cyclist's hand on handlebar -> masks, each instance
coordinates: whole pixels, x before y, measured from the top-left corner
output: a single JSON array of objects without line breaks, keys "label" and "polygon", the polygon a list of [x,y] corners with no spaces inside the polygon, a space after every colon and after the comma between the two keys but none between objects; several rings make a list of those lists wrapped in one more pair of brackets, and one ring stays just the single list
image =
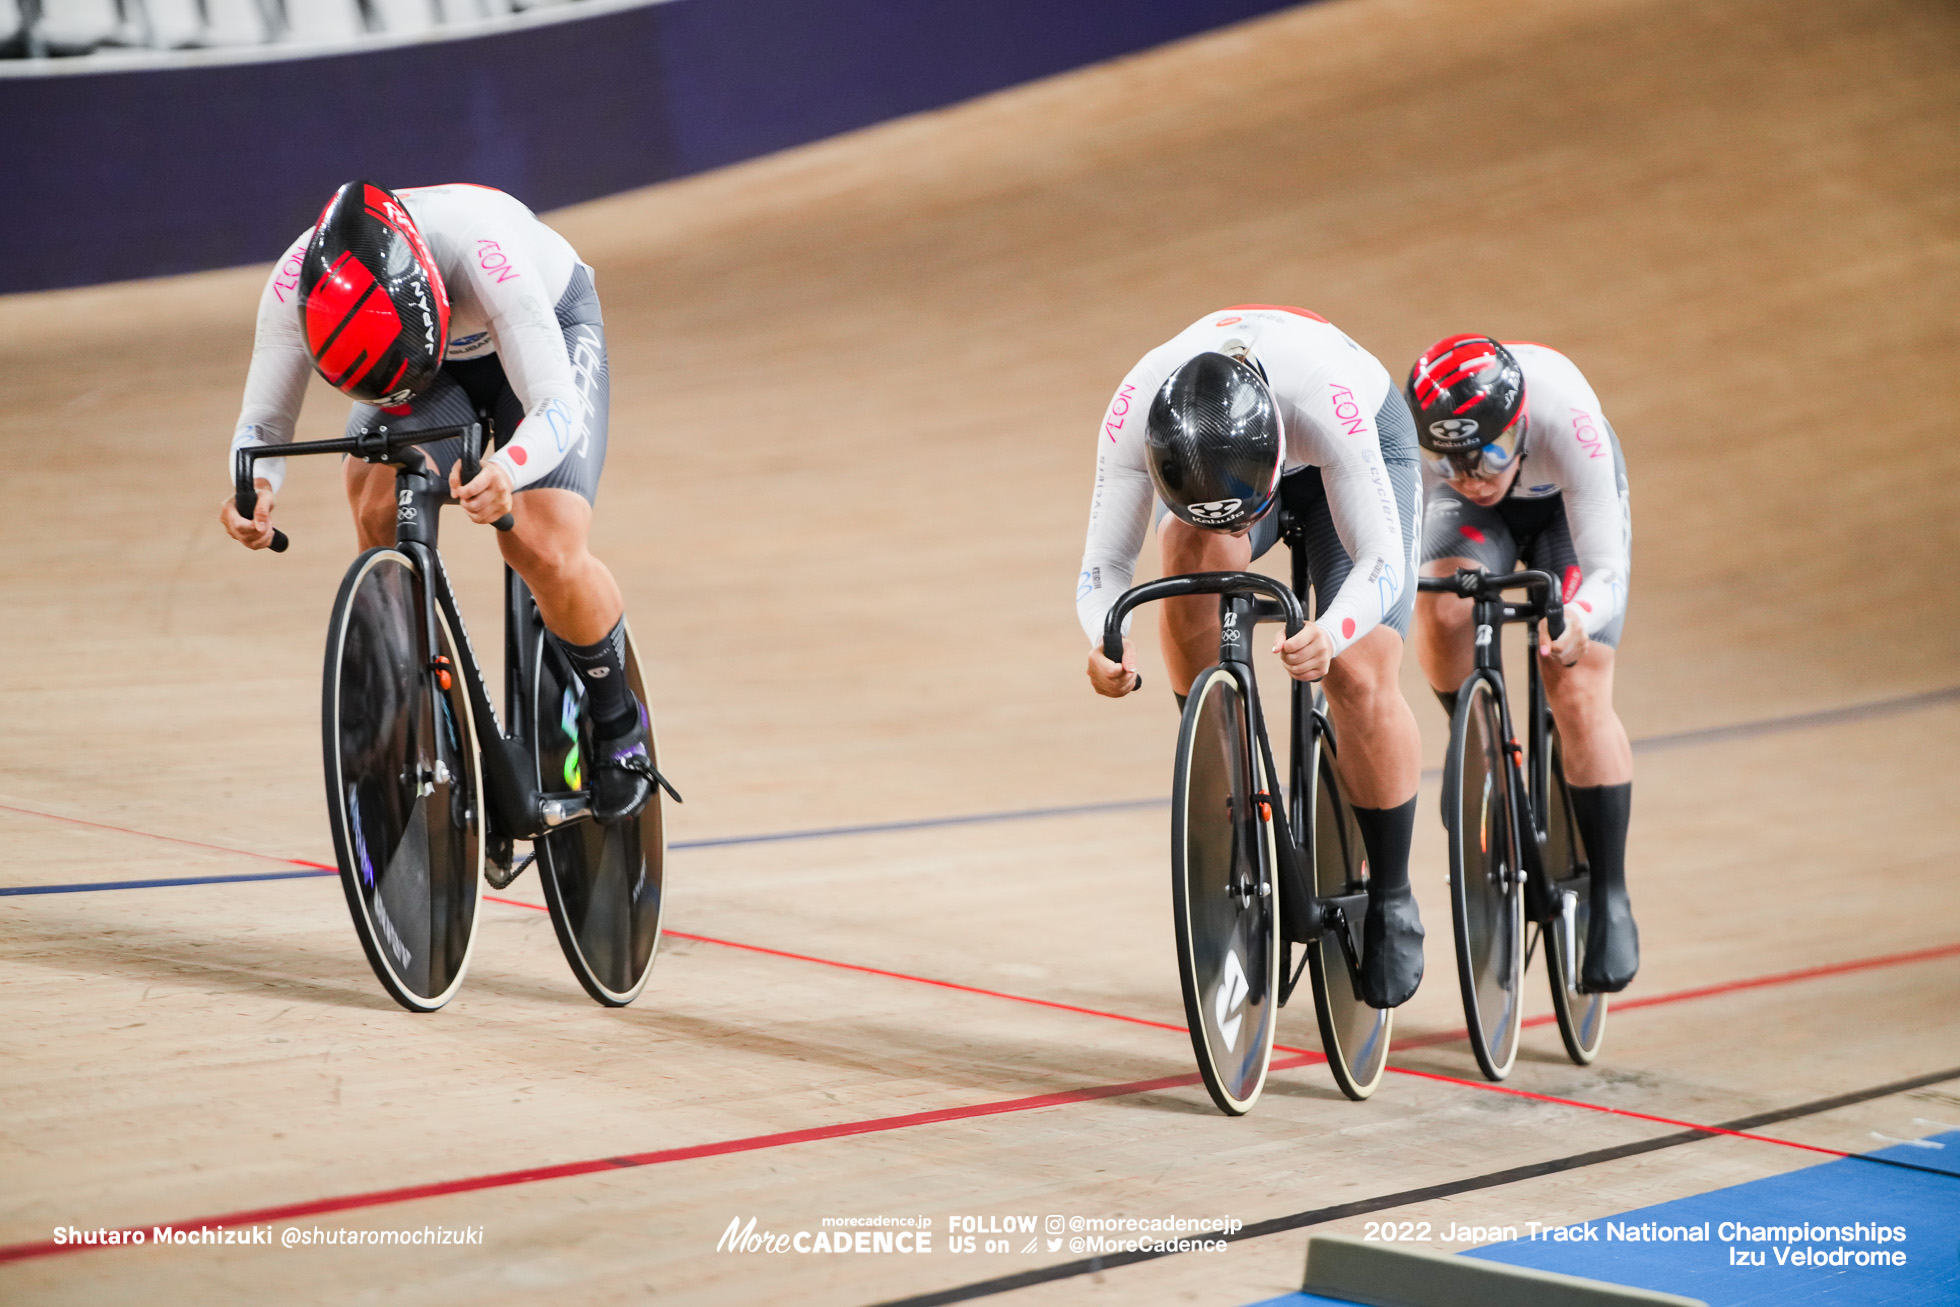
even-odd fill
[{"label": "cyclist's hand on handlebar", "polygon": [[254,516],[248,520],[238,515],[234,494],[228,493],[220,504],[220,521],[228,535],[251,549],[260,550],[267,548],[272,542],[274,531],[269,521],[274,504],[274,494],[267,479],[255,478],[257,500]]},{"label": "cyclist's hand on handlebar", "polygon": [[1317,623],[1309,621],[1293,636],[1287,637],[1275,645],[1274,652],[1278,653],[1289,674],[1296,680],[1313,682],[1323,678],[1330,667],[1333,655],[1332,640]]},{"label": "cyclist's hand on handlebar", "polygon": [[1109,660],[1103,653],[1099,643],[1090,647],[1087,674],[1097,693],[1109,697],[1123,697],[1139,687],[1140,679],[1136,672],[1134,647],[1125,641],[1123,660],[1120,664]]},{"label": "cyclist's hand on handlebar", "polygon": [[473,523],[484,524],[493,522],[512,511],[513,489],[509,474],[497,463],[485,462],[476,478],[467,485],[461,484],[459,459],[451,468],[449,482],[451,495],[463,508]]},{"label": "cyclist's hand on handlebar", "polygon": [[1578,663],[1589,644],[1589,639],[1574,609],[1568,608],[1563,632],[1557,640],[1548,640],[1541,629],[1539,653],[1541,657],[1554,658],[1564,667],[1573,667]]}]

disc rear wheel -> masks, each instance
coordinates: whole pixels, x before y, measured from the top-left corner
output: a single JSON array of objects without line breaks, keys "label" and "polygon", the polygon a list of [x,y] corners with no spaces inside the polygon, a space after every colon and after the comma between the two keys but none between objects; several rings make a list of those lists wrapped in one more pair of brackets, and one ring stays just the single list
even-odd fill
[{"label": "disc rear wheel", "polygon": [[1221,1110],[1233,1116],[1249,1111],[1262,1090],[1270,1060],[1278,998],[1279,941],[1270,810],[1255,797],[1265,790],[1250,731],[1247,698],[1232,670],[1219,665],[1201,674],[1189,695],[1179,735],[1173,797],[1173,893],[1182,988],[1192,1044],[1207,1088]]},{"label": "disc rear wheel", "polygon": [[[665,843],[662,790],[656,785],[646,807],[632,820],[603,824],[587,818],[536,840],[540,873],[557,936],[574,974],[592,998],[608,1007],[632,1003],[646,984],[656,952],[661,924]],[[594,738],[583,685],[541,624],[535,624],[530,721],[537,747],[540,788],[548,793],[588,789]],[[648,703],[630,627],[626,633],[625,661],[628,685],[642,704]],[[650,716],[647,749],[656,769],[660,762]]]},{"label": "disc rear wheel", "polygon": [[1521,867],[1514,817],[1512,775],[1499,704],[1490,681],[1476,677],[1461,690],[1444,770],[1444,809],[1448,828],[1452,907],[1458,973],[1470,1041],[1480,1068],[1491,1081],[1504,1079],[1516,1058],[1522,1014],[1521,995],[1525,944]]},{"label": "disc rear wheel", "polygon": [[1583,845],[1576,826],[1562,768],[1562,752],[1555,732],[1552,741],[1545,823],[1544,863],[1553,895],[1554,916],[1541,927],[1554,1010],[1567,1055],[1578,1065],[1591,1065],[1603,1044],[1609,995],[1582,991],[1579,986],[1589,919],[1589,877]]},{"label": "disc rear wheel", "polygon": [[377,978],[395,1000],[411,1010],[432,1011],[449,1001],[462,981],[472,950],[482,878],[482,781],[475,728],[459,676],[450,672],[445,690],[430,673],[438,655],[456,668],[454,635],[438,609],[436,650],[429,649],[420,573],[413,559],[396,549],[379,548],[358,557],[336,597],[326,652],[323,729],[329,808],[341,878],[355,929]]},{"label": "disc rear wheel", "polygon": [[[1322,1046],[1337,1084],[1349,1098],[1359,1101],[1371,1096],[1385,1072],[1392,1033],[1393,1010],[1371,1008],[1358,994],[1342,940],[1331,928],[1308,947],[1308,962]],[[1312,819],[1303,846],[1310,859],[1317,898],[1350,897],[1366,893],[1368,870],[1359,827],[1341,793],[1335,769],[1334,740],[1318,712],[1312,717],[1312,743],[1302,771],[1314,778]],[[1359,957],[1360,920],[1351,920],[1350,946]],[[1296,814],[1303,796],[1294,794]]]}]

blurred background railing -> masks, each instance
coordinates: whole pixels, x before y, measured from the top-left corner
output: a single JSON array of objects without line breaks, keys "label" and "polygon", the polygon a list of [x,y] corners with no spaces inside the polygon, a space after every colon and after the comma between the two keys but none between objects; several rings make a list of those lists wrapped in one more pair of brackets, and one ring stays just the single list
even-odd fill
[{"label": "blurred background railing", "polygon": [[513,14],[574,4],[580,0],[0,0],[0,58],[27,59],[109,56],[128,51],[162,51],[273,46],[293,49],[316,45],[340,45],[378,36],[414,36],[441,30],[462,29]]}]

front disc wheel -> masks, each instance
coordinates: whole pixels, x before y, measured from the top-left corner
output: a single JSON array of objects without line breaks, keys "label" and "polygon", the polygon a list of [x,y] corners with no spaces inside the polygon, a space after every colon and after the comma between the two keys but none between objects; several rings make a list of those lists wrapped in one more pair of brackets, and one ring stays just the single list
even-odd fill
[{"label": "front disc wheel", "polygon": [[484,858],[482,782],[477,737],[455,657],[455,638],[439,608],[436,623],[437,648],[430,650],[421,591],[425,582],[414,560],[396,549],[378,548],[359,556],[341,586],[330,621],[324,681],[323,733],[329,809],[342,885],[365,954],[382,986],[402,1007],[431,1012],[448,1002],[462,982],[474,944]]},{"label": "front disc wheel", "polygon": [[1275,1031],[1280,946],[1269,804],[1258,801],[1266,786],[1251,739],[1247,696],[1232,671],[1219,665],[1201,675],[1189,694],[1180,731],[1173,792],[1173,892],[1181,982],[1190,1035],[1203,1080],[1216,1105],[1228,1115],[1242,1115],[1256,1103],[1267,1074]]},{"label": "front disc wheel", "polygon": [[1521,861],[1513,814],[1512,774],[1499,703],[1490,681],[1477,677],[1461,690],[1445,765],[1444,804],[1448,827],[1452,907],[1458,972],[1470,1043],[1485,1077],[1496,1082],[1508,1075],[1517,1054],[1522,1015],[1521,994],[1525,944]]}]

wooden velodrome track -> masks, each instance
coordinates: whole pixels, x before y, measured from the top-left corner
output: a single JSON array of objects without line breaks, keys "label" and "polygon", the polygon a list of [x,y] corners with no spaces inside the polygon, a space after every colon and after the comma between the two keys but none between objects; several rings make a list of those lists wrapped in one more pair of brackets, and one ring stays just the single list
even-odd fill
[{"label": "wooden velodrome track", "polygon": [[[1663,1118],[1724,1123],[1960,1065],[1960,696],[1952,327],[1960,201],[1960,13],[1936,0],[1336,1],[723,172],[552,215],[599,273],[614,366],[613,439],[596,532],[648,652],[667,764],[689,801],[673,817],[668,934],[647,993],[625,1012],[596,1008],[569,977],[529,876],[490,906],[463,994],[438,1016],[400,1012],[374,983],[327,876],[0,898],[0,1299],[9,1303],[623,1301],[868,1303],[1060,1267],[1012,1300],[1244,1303],[1296,1287],[1303,1232],[1087,1273],[1068,1252],[952,1254],[946,1220],[957,1213],[1284,1218],[1658,1138],[1676,1127],[1403,1074],[1358,1106],[1297,1055],[1247,1119],[1219,1117],[1196,1082],[1177,991],[1165,871],[1172,707],[1146,630],[1148,694],[1114,705],[1090,694],[1071,602],[1100,405],[1134,358],[1210,307],[1302,303],[1340,324],[1396,371],[1438,334],[1472,328],[1555,343],[1587,370],[1627,446],[1638,562],[1618,700],[1641,749],[1631,859],[1647,961],[1594,1069],[1569,1065],[1548,1025],[1532,1029],[1511,1086]],[[0,885],[10,888],[296,872],[332,859],[318,782],[317,675],[326,610],[352,545],[334,467],[299,463],[277,510],[293,551],[247,555],[214,524],[262,268],[0,300],[8,571],[0,584]],[[1398,1217],[1476,1223],[1594,1217],[1814,1163],[1818,1153],[1725,1137],[1383,1207]],[[323,1229],[482,1228],[480,1248],[119,1248],[44,1256],[53,1229],[178,1224],[269,1209]],[[1476,1079],[1460,1028],[1432,777],[1414,856],[1430,936],[1429,981],[1398,1022],[1401,1069]],[[932,1216],[931,1255],[741,1256],[713,1251],[731,1217],[789,1231],[839,1216]],[[1764,1127],[1779,1138],[1853,1151],[1960,1108],[1960,1078]],[[447,539],[483,651],[498,646],[491,543],[453,517]],[[336,432],[345,407],[316,385],[301,436]],[[1444,726],[1409,662],[1405,679],[1435,761]],[[914,828],[760,843],[737,837],[887,823]],[[1290,1008],[1281,1044],[1316,1047],[1310,1014]]]}]

